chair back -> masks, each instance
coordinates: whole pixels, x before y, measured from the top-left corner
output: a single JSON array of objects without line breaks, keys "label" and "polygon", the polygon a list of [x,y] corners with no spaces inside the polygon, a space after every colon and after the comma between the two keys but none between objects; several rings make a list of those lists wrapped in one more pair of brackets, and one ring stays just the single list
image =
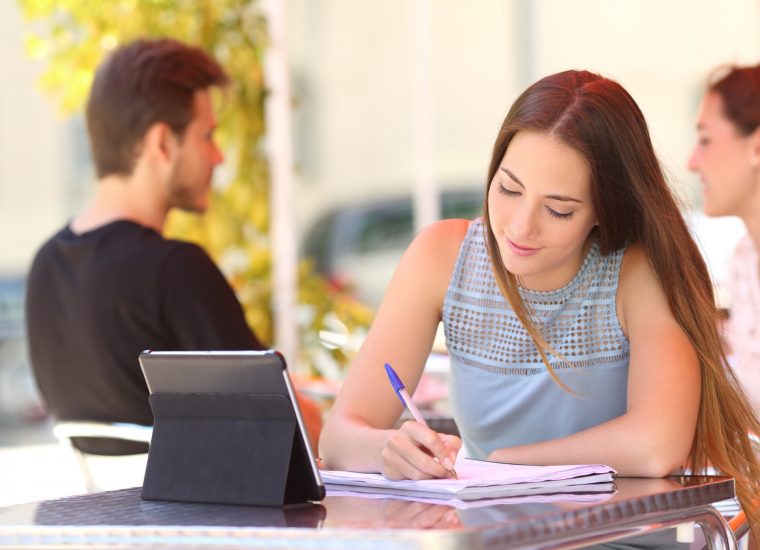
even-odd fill
[{"label": "chair back", "polygon": [[[95,492],[101,489],[96,480],[89,462],[89,454],[76,447],[73,443],[74,439],[81,438],[105,438],[150,444],[153,427],[127,423],[117,423],[97,421],[61,421],[56,422],[53,427],[53,433],[60,444],[73,452],[78,463],[87,492]],[[106,457],[97,457],[101,459]]]}]

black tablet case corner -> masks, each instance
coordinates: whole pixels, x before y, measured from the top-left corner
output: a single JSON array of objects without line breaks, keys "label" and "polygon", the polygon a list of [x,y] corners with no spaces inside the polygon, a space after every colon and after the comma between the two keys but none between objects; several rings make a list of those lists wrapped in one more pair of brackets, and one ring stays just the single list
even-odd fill
[{"label": "black tablet case corner", "polygon": [[154,427],[141,496],[145,499],[212,503],[276,506],[323,499],[325,487],[315,486],[309,475],[311,466],[301,438],[297,434],[297,422],[290,402],[284,395],[218,394],[186,394],[159,393],[150,395],[149,400],[154,416]]}]

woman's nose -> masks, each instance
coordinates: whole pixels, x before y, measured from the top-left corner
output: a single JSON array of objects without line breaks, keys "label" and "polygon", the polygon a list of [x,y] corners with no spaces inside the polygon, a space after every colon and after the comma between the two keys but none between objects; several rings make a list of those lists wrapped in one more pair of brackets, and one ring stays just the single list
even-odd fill
[{"label": "woman's nose", "polygon": [[687,167],[689,171],[693,172],[697,172],[699,168],[699,164],[698,153],[697,147],[695,147],[692,152],[688,160]]},{"label": "woman's nose", "polygon": [[528,208],[518,208],[513,217],[511,225],[512,232],[515,237],[520,237],[524,238],[533,236],[536,230],[536,216],[532,209]]}]

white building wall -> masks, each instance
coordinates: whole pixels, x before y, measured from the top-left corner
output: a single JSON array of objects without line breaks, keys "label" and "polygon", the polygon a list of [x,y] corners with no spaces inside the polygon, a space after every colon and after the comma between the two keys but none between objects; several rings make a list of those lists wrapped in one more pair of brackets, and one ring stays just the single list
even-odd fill
[{"label": "white building wall", "polygon": [[0,276],[15,276],[25,273],[36,249],[54,230],[64,223],[70,204],[66,196],[67,188],[66,177],[70,170],[66,157],[68,127],[56,112],[52,102],[39,91],[35,83],[42,67],[27,58],[23,47],[24,24],[14,1],[2,1],[0,5],[0,109]]},{"label": "white building wall", "polygon": [[[402,0],[375,2],[368,0],[291,0],[292,63],[296,90],[297,127],[301,180],[298,209],[302,229],[330,204],[350,203],[372,197],[410,193],[414,176],[413,117],[413,33],[410,1]],[[462,185],[481,186],[497,129],[516,90],[516,42],[510,29],[515,4],[496,0],[463,3],[455,0],[431,1],[431,68],[435,172],[441,186]]]}]

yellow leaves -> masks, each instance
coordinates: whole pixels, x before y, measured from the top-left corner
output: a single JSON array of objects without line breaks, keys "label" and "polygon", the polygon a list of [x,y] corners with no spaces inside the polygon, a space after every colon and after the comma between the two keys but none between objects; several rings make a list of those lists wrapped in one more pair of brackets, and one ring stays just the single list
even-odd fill
[{"label": "yellow leaves", "polygon": [[109,51],[114,50],[118,46],[119,42],[118,38],[114,34],[110,33],[105,33],[100,39],[100,45],[101,49],[105,51]]},{"label": "yellow leaves", "polygon": [[28,56],[33,59],[38,60],[49,55],[50,49],[50,43],[47,41],[32,33],[28,32],[24,34],[24,47]]},{"label": "yellow leaves", "polygon": [[71,113],[80,110],[84,102],[92,81],[93,76],[93,72],[87,68],[71,69],[61,67],[57,67],[47,71],[40,77],[39,84],[42,90],[57,97],[58,102],[58,106],[61,111],[65,113]]},{"label": "yellow leaves", "polygon": [[184,240],[196,243],[202,246],[206,238],[206,229],[201,217],[195,214],[174,209],[170,212],[166,221],[164,234],[168,238]]},{"label": "yellow leaves", "polygon": [[216,258],[225,248],[238,244],[239,240],[239,229],[236,218],[222,217],[219,209],[214,209],[213,203],[208,213],[204,216],[203,221],[205,232],[205,243],[212,251]]},{"label": "yellow leaves", "polygon": [[20,2],[19,3],[24,17],[28,19],[34,19],[50,15],[55,10],[56,4],[56,0],[25,0]]}]

